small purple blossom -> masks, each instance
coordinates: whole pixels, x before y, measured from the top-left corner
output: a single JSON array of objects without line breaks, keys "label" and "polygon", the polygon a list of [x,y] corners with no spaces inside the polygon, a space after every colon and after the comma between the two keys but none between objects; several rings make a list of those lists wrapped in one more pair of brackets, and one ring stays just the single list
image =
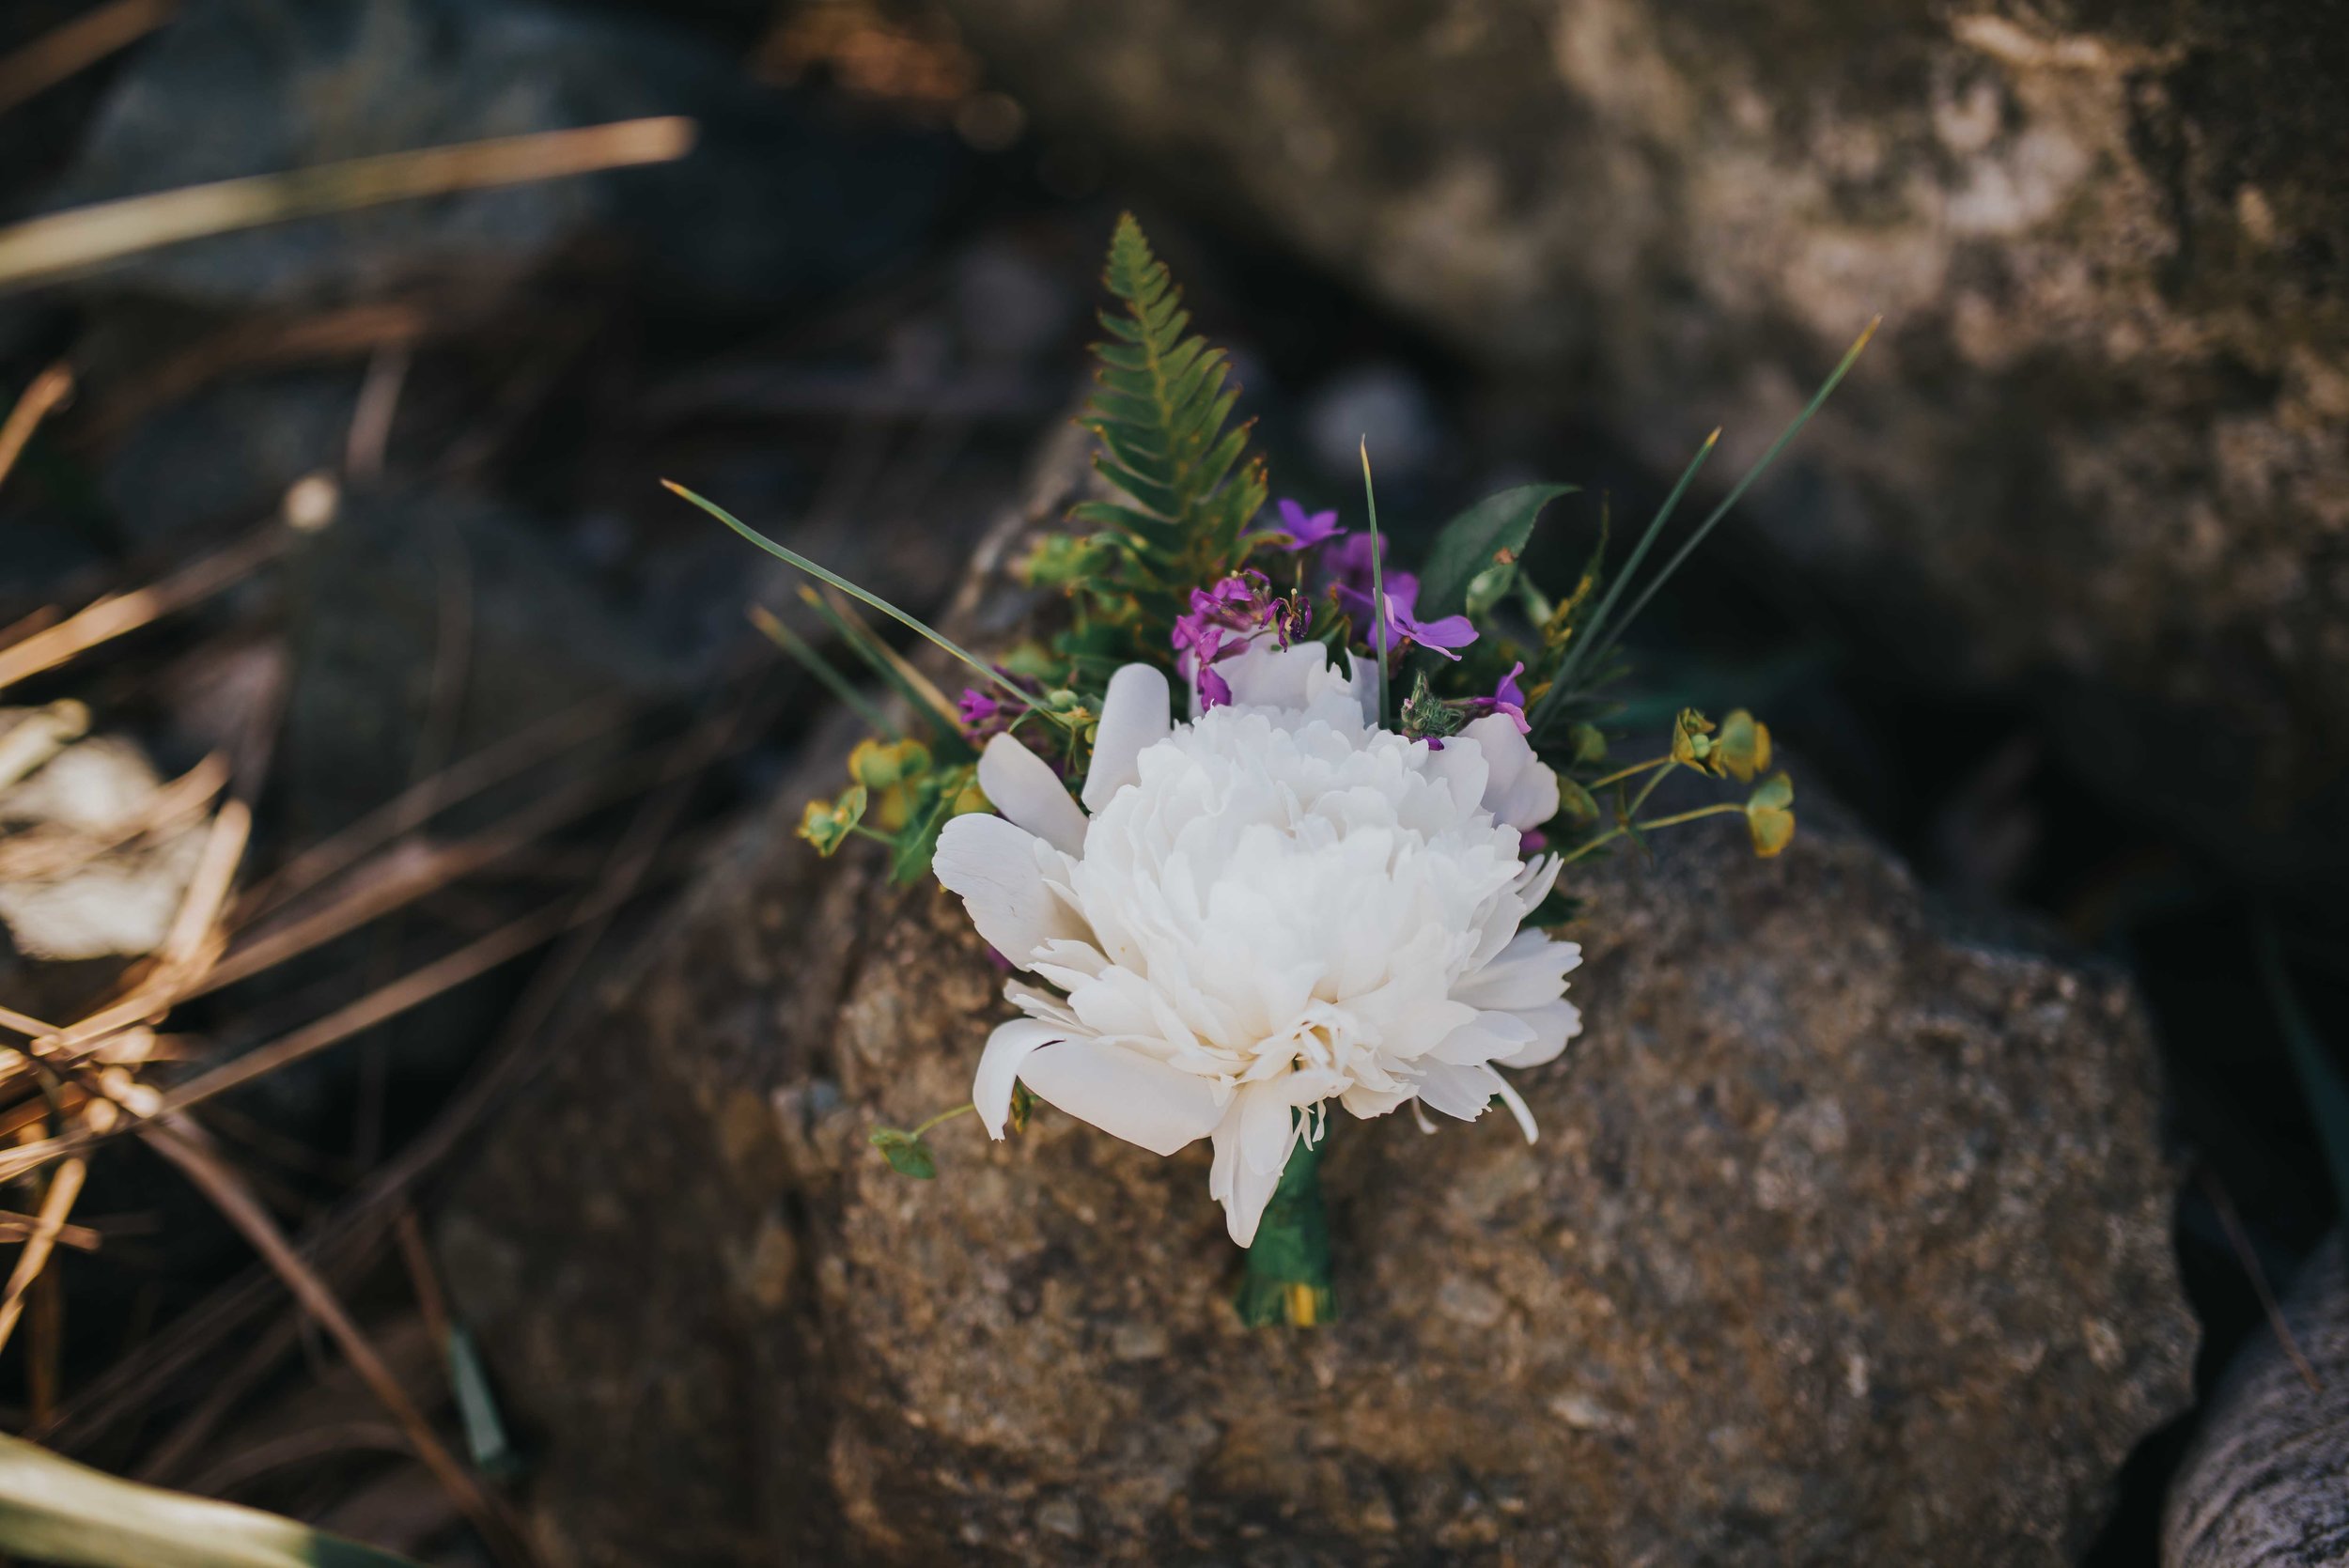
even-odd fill
[{"label": "small purple blossom", "polygon": [[980,689],[966,687],[959,695],[957,706],[959,722],[971,739],[979,740],[1008,727],[1012,711],[1009,705]]},{"label": "small purple blossom", "polygon": [[1470,719],[1479,718],[1497,712],[1507,714],[1520,734],[1530,733],[1531,725],[1524,713],[1525,696],[1516,679],[1526,669],[1522,661],[1517,661],[1508,673],[1501,677],[1492,696],[1468,699],[1463,709]]},{"label": "small purple blossom", "polygon": [[[1007,732],[1025,710],[1024,706],[992,691],[965,687],[957,700],[957,717],[966,736],[974,742],[983,742],[995,734]],[[996,672],[1014,686],[1033,692],[1039,690],[1039,684],[997,665]]]},{"label": "small purple blossom", "polygon": [[1340,607],[1361,628],[1364,644],[1376,650],[1383,641],[1393,650],[1417,644],[1456,660],[1456,650],[1477,640],[1472,623],[1463,614],[1422,622],[1415,615],[1419,581],[1413,573],[1383,570],[1386,540],[1381,536],[1377,546],[1381,567],[1379,585],[1384,588],[1386,634],[1383,638],[1372,613],[1372,541],[1368,535],[1350,536],[1332,552],[1330,590]]},{"label": "small purple blossom", "polygon": [[1176,618],[1171,638],[1180,674],[1196,683],[1204,707],[1211,707],[1231,702],[1229,685],[1209,667],[1218,660],[1237,655],[1268,629],[1284,648],[1311,625],[1311,607],[1301,595],[1286,598],[1273,596],[1266,574],[1252,568],[1223,578],[1207,589],[1191,590],[1189,612]]},{"label": "small purple blossom", "polygon": [[1302,551],[1347,531],[1338,526],[1335,509],[1308,514],[1299,502],[1283,497],[1277,504],[1281,520],[1277,525],[1253,525],[1248,532],[1248,537],[1266,542],[1291,552]]}]

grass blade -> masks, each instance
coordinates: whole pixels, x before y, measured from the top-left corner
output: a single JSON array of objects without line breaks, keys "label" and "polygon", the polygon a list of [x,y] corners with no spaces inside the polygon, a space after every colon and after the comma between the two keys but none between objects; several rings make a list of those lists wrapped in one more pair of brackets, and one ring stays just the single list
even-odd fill
[{"label": "grass blade", "polygon": [[1581,663],[1581,652],[1599,638],[1609,622],[1615,604],[1670,520],[1696,474],[1717,446],[1721,431],[1718,427],[1706,438],[1638,540],[1621,569],[1616,573],[1554,681],[1551,694],[1545,699],[1545,709],[1557,695],[1563,692]]},{"label": "grass blade", "polygon": [[1880,316],[1873,319],[1808,403],[1652,580],[1626,613],[1621,623],[1606,637],[1603,644],[1590,657],[1600,658],[1619,641],[1623,629],[1628,627],[1657,591],[1670,579],[1739,500],[1750,486],[1763,474],[1822,406],[1849,371],[1882,323]]},{"label": "grass blade", "polygon": [[178,242],[295,219],[408,200],[677,160],[692,149],[696,129],[689,119],[661,116],[382,155],[119,199],[36,217],[0,229],[0,293]]},{"label": "grass blade", "polygon": [[662,486],[712,516],[743,538],[779,559],[890,616],[952,655],[1032,710],[1045,712],[1034,699],[987,663],[909,613],[804,556],[755,531],[712,502],[677,483],[663,479]]},{"label": "grass blade", "polygon": [[411,1560],[316,1530],[276,1514],[135,1483],[84,1467],[20,1438],[0,1435],[0,1549],[11,1557],[98,1568],[137,1563],[151,1568],[418,1568]]},{"label": "grass blade", "polygon": [[757,629],[811,674],[837,699],[879,733],[899,735],[903,732],[860,692],[851,682],[767,607],[754,604],[748,611],[749,619]]},{"label": "grass blade", "polygon": [[1377,670],[1378,724],[1386,726],[1390,715],[1388,661],[1390,634],[1387,602],[1383,590],[1382,552],[1365,435],[1361,442],[1361,459],[1364,480],[1373,584],[1372,612]]}]

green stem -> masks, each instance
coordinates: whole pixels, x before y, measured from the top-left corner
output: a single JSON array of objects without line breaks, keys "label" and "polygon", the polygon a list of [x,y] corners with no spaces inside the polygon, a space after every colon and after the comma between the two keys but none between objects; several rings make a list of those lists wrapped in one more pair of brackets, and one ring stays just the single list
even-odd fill
[{"label": "green stem", "polygon": [[1570,863],[1620,837],[1625,835],[1626,829],[1621,826],[1617,826],[1564,853],[1559,857],[1562,864]]},{"label": "green stem", "polygon": [[1642,831],[1673,826],[1711,816],[1745,813],[1745,805],[1734,802],[1721,802],[1661,818],[1653,819],[1636,824]]},{"label": "green stem", "polygon": [[932,1128],[963,1114],[975,1112],[975,1103],[967,1102],[962,1105],[936,1114],[910,1130],[910,1137],[918,1140]]},{"label": "green stem", "polygon": [[1722,802],[1670,816],[1636,822],[1628,821],[1639,808],[1636,801],[1626,814],[1624,823],[1580,845],[1561,856],[1561,863],[1569,863],[1636,829],[1642,831],[1673,826],[1709,816],[1744,813],[1745,807],[1734,802]]},{"label": "green stem", "polygon": [[1673,768],[1667,767],[1657,770],[1623,814],[1626,818],[1635,817],[1650,797],[1665,779],[1671,775]]},{"label": "green stem", "polygon": [[1330,1245],[1317,1170],[1328,1141],[1326,1134],[1319,1144],[1299,1141],[1292,1151],[1246,1255],[1245,1272],[1235,1302],[1242,1319],[1248,1326],[1310,1327],[1329,1321],[1335,1315],[1330,1285]]},{"label": "green stem", "polygon": [[1361,442],[1361,459],[1364,478],[1373,582],[1372,620],[1375,630],[1377,671],[1378,723],[1382,728],[1390,723],[1390,699],[1388,663],[1390,636],[1386,599],[1384,596],[1380,540],[1365,436]]},{"label": "green stem", "polygon": [[1588,783],[1585,787],[1595,791],[1624,780],[1653,768],[1661,768],[1673,762],[1674,758],[1668,753],[1657,758],[1646,760]]}]

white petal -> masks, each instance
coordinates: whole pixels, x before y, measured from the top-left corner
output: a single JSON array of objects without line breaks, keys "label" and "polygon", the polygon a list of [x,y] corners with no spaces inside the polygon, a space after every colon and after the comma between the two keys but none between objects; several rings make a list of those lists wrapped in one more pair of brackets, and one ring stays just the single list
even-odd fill
[{"label": "white petal", "polygon": [[1541,1065],[1560,1056],[1569,1040],[1580,1032],[1581,1017],[1578,1008],[1571,1002],[1562,1000],[1535,1008],[1518,1010],[1515,1015],[1533,1030],[1534,1041],[1506,1055],[1494,1058],[1496,1064],[1518,1069]]},{"label": "white petal", "polygon": [[1081,856],[1087,818],[1049,765],[1008,733],[990,738],[978,764],[978,782],[983,791],[1002,816],[1072,857]]},{"label": "white petal", "polygon": [[1533,1030],[1517,1015],[1503,1011],[1480,1012],[1471,1022],[1450,1032],[1426,1053],[1426,1060],[1472,1066],[1508,1058],[1537,1044]]},{"label": "white petal", "polygon": [[1024,1017],[1003,1022],[990,1034],[975,1074],[972,1096],[977,1112],[992,1139],[1003,1139],[1015,1083],[1032,1054],[1042,1047],[1069,1038],[1068,1028]]},{"label": "white petal", "polygon": [[1452,986],[1452,998],[1482,1009],[1517,1010],[1536,1007],[1555,1001],[1565,992],[1565,973],[1579,964],[1579,947],[1570,942],[1554,942],[1539,929],[1519,930],[1501,953],[1474,973],[1462,978]]},{"label": "white petal", "polygon": [[1003,818],[984,814],[969,814],[950,819],[942,830],[932,860],[939,882],[961,897],[980,935],[1017,968],[1027,969],[1038,948],[1051,939],[1082,939],[1088,934],[1072,910],[1047,886],[1046,874],[1051,862],[1066,863],[1044,842]]},{"label": "white petal", "polygon": [[1491,1098],[1499,1092],[1500,1078],[1487,1066],[1465,1066],[1435,1062],[1422,1063],[1420,1101],[1436,1110],[1463,1120],[1475,1120],[1487,1109]]},{"label": "white petal", "polygon": [[1269,1083],[1245,1090],[1239,1095],[1241,1155],[1243,1166],[1250,1171],[1277,1176],[1284,1165],[1295,1136],[1297,1117],[1282,1084]]},{"label": "white petal", "polygon": [[1277,1107],[1281,1118],[1288,1118],[1289,1110],[1279,1085],[1266,1085],[1245,1092],[1213,1130],[1215,1158],[1210,1176],[1210,1194],[1226,1207],[1227,1234],[1241,1248],[1252,1246],[1263,1215],[1294,1146],[1298,1128],[1290,1126],[1278,1146],[1278,1158],[1264,1170],[1250,1158],[1251,1132],[1261,1124],[1262,1110],[1247,1102],[1256,1095]]},{"label": "white petal", "polygon": [[1140,782],[1136,761],[1142,750],[1171,734],[1171,690],[1165,675],[1153,666],[1130,663],[1118,669],[1110,679],[1099,718],[1093,754],[1081,800],[1086,811],[1098,813],[1120,787]]},{"label": "white petal", "polygon": [[1359,681],[1329,666],[1329,653],[1319,643],[1299,643],[1283,650],[1270,636],[1257,638],[1243,653],[1217,662],[1213,668],[1231,689],[1233,705],[1242,707],[1267,707],[1295,711],[1310,707],[1316,698],[1334,693],[1360,701]]},{"label": "white petal", "polygon": [[1540,762],[1509,716],[1497,713],[1474,720],[1460,734],[1478,742],[1491,769],[1483,805],[1499,820],[1523,831],[1537,827],[1557,814],[1560,799],[1558,781],[1549,768]]},{"label": "white petal", "polygon": [[1538,1130],[1531,1110],[1517,1092],[1503,1079],[1495,1074],[1497,1092],[1517,1121],[1526,1141],[1530,1146],[1538,1141]]},{"label": "white petal", "polygon": [[1375,660],[1349,651],[1350,683],[1367,725],[1376,726],[1379,723],[1377,667]]},{"label": "white petal", "polygon": [[1212,1080],[1185,1072],[1126,1047],[1096,1041],[1070,1041],[1038,1049],[1027,1062],[1019,1075],[1038,1097],[1106,1132],[1167,1157],[1215,1129],[1223,1115]]},{"label": "white petal", "polygon": [[1375,1091],[1359,1084],[1346,1090],[1340,1097],[1340,1103],[1348,1112],[1362,1120],[1385,1114],[1413,1097],[1416,1093],[1415,1086],[1407,1085],[1381,1091]]}]

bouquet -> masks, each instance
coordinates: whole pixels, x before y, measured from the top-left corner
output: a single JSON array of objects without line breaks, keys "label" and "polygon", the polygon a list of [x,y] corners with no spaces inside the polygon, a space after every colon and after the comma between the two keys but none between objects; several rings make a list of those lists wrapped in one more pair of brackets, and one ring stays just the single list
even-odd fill
[{"label": "bouquet", "polygon": [[[901,882],[935,876],[1012,971],[1003,995],[1014,1011],[975,1051],[972,1101],[911,1129],[876,1128],[871,1140],[896,1171],[934,1178],[933,1128],[972,1112],[996,1140],[1023,1129],[1037,1101],[1164,1157],[1206,1138],[1214,1151],[1207,1188],[1247,1259],[1237,1304],[1248,1323],[1310,1326],[1331,1315],[1331,1258],[1317,1174],[1338,1112],[1470,1120],[1501,1107],[1532,1142],[1538,1129],[1508,1075],[1553,1062],[1581,1028],[1567,988],[1580,949],[1556,932],[1576,914],[1567,871],[1583,857],[1710,816],[1737,816],[1755,854],[1777,855],[1795,832],[1791,780],[1771,768],[1770,732],[1749,713],[1680,713],[1655,754],[1623,764],[1609,728],[1623,630],[1840,381],[1868,339],[1864,333],[1805,410],[1635,596],[1625,596],[1719,437],[1708,438],[1617,570],[1608,570],[1605,512],[1585,567],[1559,592],[1534,582],[1522,559],[1545,511],[1577,487],[1536,483],[1493,494],[1445,524],[1415,572],[1388,557],[1365,446],[1361,525],[1271,496],[1264,461],[1250,455],[1224,355],[1195,334],[1163,265],[1128,215],[1111,241],[1097,386],[1084,418],[1109,497],[1085,501],[1021,563],[1027,582],[1060,592],[1049,634],[981,657],[686,490],[674,489],[762,548],[929,639],[969,668],[972,681],[951,706],[840,601],[809,596],[913,715],[898,725],[771,615],[760,624],[874,723],[841,794],[807,805],[801,833],[827,856],[855,837],[879,841]],[[1736,796],[1666,815],[1644,815],[1657,786],[1684,772],[1735,785]]]}]

